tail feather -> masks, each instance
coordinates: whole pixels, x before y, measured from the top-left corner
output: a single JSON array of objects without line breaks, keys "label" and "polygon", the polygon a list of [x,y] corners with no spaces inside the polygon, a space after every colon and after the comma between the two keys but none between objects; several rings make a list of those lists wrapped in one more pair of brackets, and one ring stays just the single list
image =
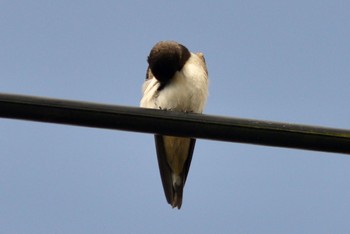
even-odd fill
[{"label": "tail feather", "polygon": [[163,186],[164,191],[167,201],[173,208],[177,207],[179,209],[181,208],[183,195],[183,190],[189,170],[193,152],[195,144],[195,139],[189,139],[190,143],[188,147],[188,151],[185,152],[188,153],[186,160],[183,165],[181,173],[174,172],[169,164],[168,159],[166,152],[163,136],[159,135],[155,135],[155,140],[158,160],[159,168]]},{"label": "tail feather", "polygon": [[180,209],[182,204],[183,191],[184,185],[183,183],[180,185],[175,185],[173,188],[173,199],[171,203],[172,208],[178,207],[176,208]]}]

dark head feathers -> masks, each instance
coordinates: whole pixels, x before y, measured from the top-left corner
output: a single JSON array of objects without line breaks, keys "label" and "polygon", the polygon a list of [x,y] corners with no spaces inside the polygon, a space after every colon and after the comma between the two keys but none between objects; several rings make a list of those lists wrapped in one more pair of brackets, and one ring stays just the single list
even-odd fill
[{"label": "dark head feathers", "polygon": [[176,71],[181,70],[184,65],[191,55],[188,49],[184,46],[176,42],[172,41],[161,41],[156,44],[152,49],[148,57],[149,68],[154,76],[158,81],[162,83],[166,83],[172,78]]}]

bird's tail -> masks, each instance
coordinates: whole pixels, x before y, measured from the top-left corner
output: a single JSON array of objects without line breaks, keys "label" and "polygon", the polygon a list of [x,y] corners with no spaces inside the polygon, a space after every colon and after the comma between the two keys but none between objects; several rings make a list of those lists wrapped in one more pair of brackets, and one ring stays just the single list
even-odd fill
[{"label": "bird's tail", "polygon": [[172,175],[173,185],[171,201],[169,202],[170,204],[173,208],[177,207],[179,209],[181,208],[182,202],[183,193],[184,183],[183,183],[184,181],[182,177],[174,174]]},{"label": "bird's tail", "polygon": [[[167,201],[173,208],[177,207],[179,209],[181,208],[183,196],[183,191],[188,173],[190,166],[196,139],[173,137],[167,136],[155,135],[155,139],[157,152],[158,163],[165,195]],[[190,141],[187,144],[186,141]],[[166,144],[169,147],[165,147]],[[180,163],[183,166],[179,166]]]}]

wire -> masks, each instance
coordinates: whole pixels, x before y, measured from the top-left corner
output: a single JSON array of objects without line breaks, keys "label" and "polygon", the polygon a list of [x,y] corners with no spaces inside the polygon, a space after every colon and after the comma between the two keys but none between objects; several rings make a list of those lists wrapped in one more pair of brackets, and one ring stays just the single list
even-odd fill
[{"label": "wire", "polygon": [[248,119],[232,118],[200,114],[186,113],[142,108],[111,105],[57,99],[9,94],[0,94],[0,117],[71,125],[129,131],[157,134],[198,138],[223,141],[246,143],[270,146],[294,148],[319,151],[350,154],[350,130],[346,130],[312,126],[265,121]]}]

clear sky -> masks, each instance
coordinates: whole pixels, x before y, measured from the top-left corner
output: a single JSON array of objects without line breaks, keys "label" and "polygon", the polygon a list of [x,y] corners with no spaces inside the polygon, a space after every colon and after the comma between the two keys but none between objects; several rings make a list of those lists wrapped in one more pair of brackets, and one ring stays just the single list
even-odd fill
[{"label": "clear sky", "polygon": [[[269,1],[101,1],[31,1],[1,0],[0,5],[0,92],[41,96],[131,106],[138,106],[147,65],[146,58],[153,45],[160,40],[176,40],[195,52],[203,52],[206,57],[210,81],[210,94],[205,113],[210,114],[350,129],[350,1]],[[350,233],[350,157],[345,155],[205,140],[198,140],[184,194],[182,210],[173,209],[166,203],[158,171],[153,136],[146,134],[4,119],[0,119],[0,233],[284,233]]]}]

